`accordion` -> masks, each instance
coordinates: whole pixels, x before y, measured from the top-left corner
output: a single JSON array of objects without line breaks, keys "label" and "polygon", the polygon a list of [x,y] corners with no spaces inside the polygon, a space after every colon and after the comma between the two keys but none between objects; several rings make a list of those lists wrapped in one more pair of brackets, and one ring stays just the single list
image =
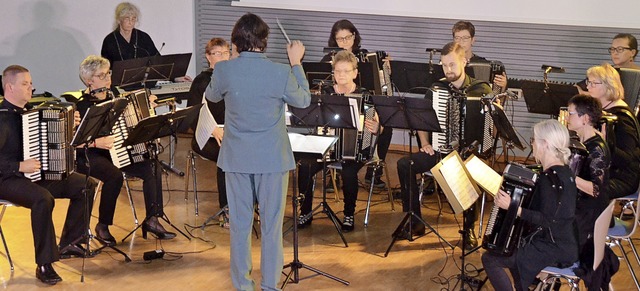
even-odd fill
[{"label": "accordion", "polygon": [[508,164],[504,171],[503,178],[502,189],[508,193],[511,197],[511,204],[507,210],[499,208],[496,204],[492,209],[485,233],[483,239],[482,247],[491,252],[502,255],[510,256],[517,247],[519,243],[523,230],[524,223],[521,219],[517,217],[517,211],[520,206],[526,208],[530,205],[538,176],[535,172],[521,165],[515,164]]},{"label": "accordion", "polygon": [[74,172],[75,160],[75,149],[71,144],[74,132],[74,115],[75,109],[72,103],[47,102],[22,114],[22,130],[23,160],[36,159],[40,161],[41,165],[41,170],[33,173],[25,173],[25,177],[34,182],[41,180],[64,180],[68,176]]},{"label": "accordion", "polygon": [[122,114],[114,125],[112,132],[114,139],[113,147],[109,150],[112,162],[116,167],[121,168],[125,167],[129,165],[143,161],[148,153],[147,144],[142,143],[126,146],[123,145],[124,141],[128,138],[130,129],[135,126],[144,118],[155,115],[149,104],[146,90],[139,90],[130,93],[121,98],[126,98],[128,102],[127,106]]}]

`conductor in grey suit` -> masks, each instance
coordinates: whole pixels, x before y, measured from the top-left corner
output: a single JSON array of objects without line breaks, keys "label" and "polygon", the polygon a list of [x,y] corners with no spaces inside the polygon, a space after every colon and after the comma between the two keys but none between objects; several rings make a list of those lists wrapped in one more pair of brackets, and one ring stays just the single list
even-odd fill
[{"label": "conductor in grey suit", "polygon": [[296,167],[286,129],[285,120],[285,105],[303,108],[309,106],[311,97],[308,84],[301,63],[305,50],[301,42],[295,41],[286,47],[291,66],[271,62],[264,53],[270,28],[258,15],[246,13],[236,23],[232,32],[231,41],[239,54],[237,58],[217,64],[210,83],[206,91],[206,99],[215,102],[225,99],[225,132],[217,164],[225,171],[231,227],[231,274],[234,287],[239,290],[254,290],[255,284],[252,278],[251,235],[255,201],[260,205],[261,229],[261,265],[262,280],[260,286],[262,290],[277,290],[284,262],[283,254],[282,229],[286,194],[288,187],[288,172]]}]

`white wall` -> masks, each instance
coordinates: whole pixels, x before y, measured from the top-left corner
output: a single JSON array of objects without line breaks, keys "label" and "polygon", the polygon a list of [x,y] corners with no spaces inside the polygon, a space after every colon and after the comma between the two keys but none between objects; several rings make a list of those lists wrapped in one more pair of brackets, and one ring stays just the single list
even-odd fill
[{"label": "white wall", "polygon": [[[28,68],[31,72],[37,92],[48,91],[58,96],[65,91],[81,89],[83,86],[78,77],[78,68],[81,61],[90,54],[99,54],[104,37],[113,30],[115,8],[120,0],[0,0],[2,11],[0,18],[0,71],[12,64],[19,64]],[[185,53],[194,53],[194,0],[153,0],[140,1],[130,0],[142,11],[138,28],[148,33],[154,41],[158,50],[165,43],[162,54]],[[193,55],[188,74],[195,78],[195,63]]]},{"label": "white wall", "polygon": [[314,11],[343,12],[365,14],[438,18],[530,23],[625,28],[640,28],[640,18],[637,14],[640,10],[640,0],[618,0],[611,2],[599,0],[457,0],[453,1],[431,0],[332,0],[312,1],[290,0],[233,0],[231,5],[238,6],[273,8]]}]

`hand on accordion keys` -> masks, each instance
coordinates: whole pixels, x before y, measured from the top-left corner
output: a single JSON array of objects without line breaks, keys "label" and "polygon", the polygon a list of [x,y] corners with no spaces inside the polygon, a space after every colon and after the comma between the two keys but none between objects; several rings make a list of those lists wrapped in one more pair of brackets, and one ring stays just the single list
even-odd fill
[{"label": "hand on accordion keys", "polygon": [[38,160],[34,159],[29,159],[19,163],[19,172],[24,173],[28,173],[26,174],[33,173],[39,171],[41,167],[41,163]]},{"label": "hand on accordion keys", "polygon": [[112,148],[115,140],[113,136],[104,136],[106,137],[102,137],[95,140],[95,147],[98,148],[102,149],[106,149],[108,150]]},{"label": "hand on accordion keys", "polygon": [[494,201],[495,205],[502,209],[508,210],[506,209],[508,209],[511,202],[511,198],[509,194],[503,190],[501,189],[500,189],[495,197]]}]

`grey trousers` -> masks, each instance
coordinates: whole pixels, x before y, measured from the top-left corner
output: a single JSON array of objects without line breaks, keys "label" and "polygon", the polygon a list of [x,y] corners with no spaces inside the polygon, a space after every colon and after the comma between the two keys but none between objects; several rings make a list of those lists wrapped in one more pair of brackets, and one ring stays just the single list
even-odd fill
[{"label": "grey trousers", "polygon": [[253,269],[251,251],[252,236],[251,235],[254,217],[254,203],[258,203],[260,211],[261,231],[261,258],[260,267],[262,278],[260,286],[262,290],[280,290],[278,284],[280,280],[284,262],[283,251],[283,238],[282,229],[288,182],[288,172],[257,174],[235,173],[229,171],[226,175],[226,185],[228,200],[230,220],[231,264],[231,276],[234,287],[238,290],[255,290],[255,283],[251,275]]}]

